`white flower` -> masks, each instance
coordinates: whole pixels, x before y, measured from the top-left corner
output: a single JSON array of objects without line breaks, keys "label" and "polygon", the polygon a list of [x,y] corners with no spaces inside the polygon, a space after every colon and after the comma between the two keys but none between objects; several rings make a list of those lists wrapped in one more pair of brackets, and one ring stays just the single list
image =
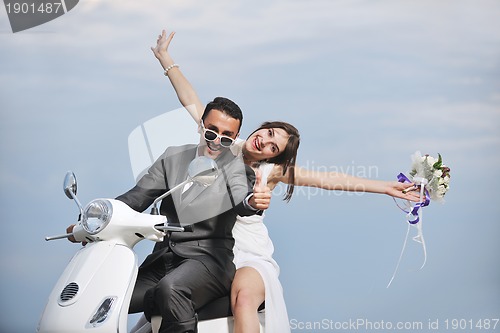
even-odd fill
[{"label": "white flower", "polygon": [[447,191],[447,188],[445,186],[441,185],[439,187],[438,185],[437,193],[435,193],[439,196],[437,197],[443,197]]},{"label": "white flower", "polygon": [[442,185],[446,185],[448,184],[450,179],[449,176],[444,176],[446,177],[440,177],[439,179],[439,183],[440,185],[444,184]]},{"label": "white flower", "polygon": [[[438,154],[439,159],[428,155],[421,156],[423,155],[418,151],[411,156],[412,162],[410,175],[412,180],[416,183],[424,185],[426,189],[429,193],[432,200],[443,201],[443,197],[449,189],[449,183],[450,179],[449,174],[449,169],[442,162],[442,157]],[[437,169],[433,166],[439,162]]]}]

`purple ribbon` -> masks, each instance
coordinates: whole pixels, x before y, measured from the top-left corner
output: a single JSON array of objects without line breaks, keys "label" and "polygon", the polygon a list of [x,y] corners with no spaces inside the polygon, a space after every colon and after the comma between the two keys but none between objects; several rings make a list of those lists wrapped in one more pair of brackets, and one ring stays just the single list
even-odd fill
[{"label": "purple ribbon", "polygon": [[[422,207],[428,206],[430,203],[430,196],[427,190],[427,189],[424,190],[425,196],[425,200],[414,205],[412,209],[409,211],[403,210],[405,209],[399,208],[401,209],[408,214],[412,213],[413,219],[407,221],[411,224],[415,224],[418,223],[420,219],[419,220],[418,210]],[[402,173],[401,173],[396,177],[398,178],[398,182],[405,183],[412,183],[408,177]]]},{"label": "purple ribbon", "polygon": [[[424,255],[424,261],[420,269],[422,269],[426,262],[426,250],[425,243],[422,232],[422,223],[417,224],[420,220],[418,213],[419,209],[423,207],[428,206],[430,202],[430,196],[428,192],[425,188],[425,184],[420,184],[420,195],[423,200],[422,196],[425,195],[425,200],[417,203],[413,206],[409,204],[411,208],[408,211],[403,208],[399,206],[395,198],[393,198],[397,206],[403,211],[407,214],[408,228],[403,246],[394,272],[387,286],[388,289],[395,277],[401,261],[406,245],[411,226],[413,226],[418,229],[418,234],[413,239],[418,242],[422,244]],[[398,182],[405,183],[412,183],[409,178],[402,173],[397,176]]]}]

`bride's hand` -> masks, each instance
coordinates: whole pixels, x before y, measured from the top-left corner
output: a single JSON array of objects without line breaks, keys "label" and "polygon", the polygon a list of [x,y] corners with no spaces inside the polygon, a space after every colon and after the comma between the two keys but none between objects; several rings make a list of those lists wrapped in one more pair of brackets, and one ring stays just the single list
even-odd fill
[{"label": "bride's hand", "polygon": [[390,196],[407,200],[415,202],[420,202],[420,193],[419,188],[416,188],[413,183],[403,183],[395,181],[393,182],[389,182],[387,187],[386,194],[390,195]]},{"label": "bride's hand", "polygon": [[164,31],[163,29],[161,35],[158,36],[157,41],[156,47],[150,47],[153,52],[156,58],[160,60],[163,56],[168,55],[168,49],[169,45],[175,34],[175,32],[171,32],[167,37],[165,29]]}]

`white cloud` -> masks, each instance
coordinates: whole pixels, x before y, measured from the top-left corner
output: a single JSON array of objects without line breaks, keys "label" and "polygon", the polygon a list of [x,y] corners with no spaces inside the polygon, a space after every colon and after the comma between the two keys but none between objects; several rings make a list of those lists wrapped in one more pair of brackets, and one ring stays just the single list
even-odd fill
[{"label": "white cloud", "polygon": [[468,134],[475,131],[480,132],[494,133],[500,136],[500,105],[486,101],[478,102],[463,102],[440,100],[429,100],[431,101],[415,102],[415,101],[400,103],[396,102],[361,104],[355,105],[351,111],[360,116],[375,120],[381,125],[385,127],[397,128],[399,125],[416,127],[421,126],[426,127],[430,130],[436,131],[450,129],[454,131],[464,131]]}]

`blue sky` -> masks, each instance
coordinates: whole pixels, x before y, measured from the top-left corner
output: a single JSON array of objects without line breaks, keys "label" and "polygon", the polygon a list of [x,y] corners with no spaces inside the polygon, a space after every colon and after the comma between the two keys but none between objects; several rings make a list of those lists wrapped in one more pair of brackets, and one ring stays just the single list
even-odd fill
[{"label": "blue sky", "polygon": [[[265,120],[283,120],[295,124],[303,135],[298,164],[312,168],[324,168],[388,181],[410,168],[410,156],[417,150],[434,155],[441,153],[452,170],[451,188],[444,205],[433,203],[425,209],[424,232],[428,253],[427,264],[421,271],[422,251],[414,242],[408,244],[399,272],[390,289],[385,289],[399,257],[406,229],[403,215],[388,196],[301,189],[288,205],[279,199],[279,187],[266,218],[281,269],[281,279],[294,332],[308,332],[298,326],[325,320],[337,323],[360,320],[374,323],[421,322],[426,332],[430,323],[438,320],[442,331],[447,319],[477,320],[500,318],[499,209],[497,196],[500,156],[500,3],[492,0],[422,1],[211,1],[136,1],[84,0],[61,18],[23,32],[12,34],[4,7],[0,11],[0,198],[2,213],[0,331],[5,332],[33,332],[50,291],[77,246],[64,241],[45,243],[44,236],[60,233],[76,219],[76,207],[62,193],[62,179],[69,168],[78,175],[80,200],[85,203],[96,197],[115,197],[134,185],[128,152],[128,135],[140,124],[180,106],[150,49],[162,27],[177,32],[170,51],[205,102],[222,95],[235,100],[244,111],[243,137]],[[143,242],[138,249],[143,258],[153,245]]]}]

